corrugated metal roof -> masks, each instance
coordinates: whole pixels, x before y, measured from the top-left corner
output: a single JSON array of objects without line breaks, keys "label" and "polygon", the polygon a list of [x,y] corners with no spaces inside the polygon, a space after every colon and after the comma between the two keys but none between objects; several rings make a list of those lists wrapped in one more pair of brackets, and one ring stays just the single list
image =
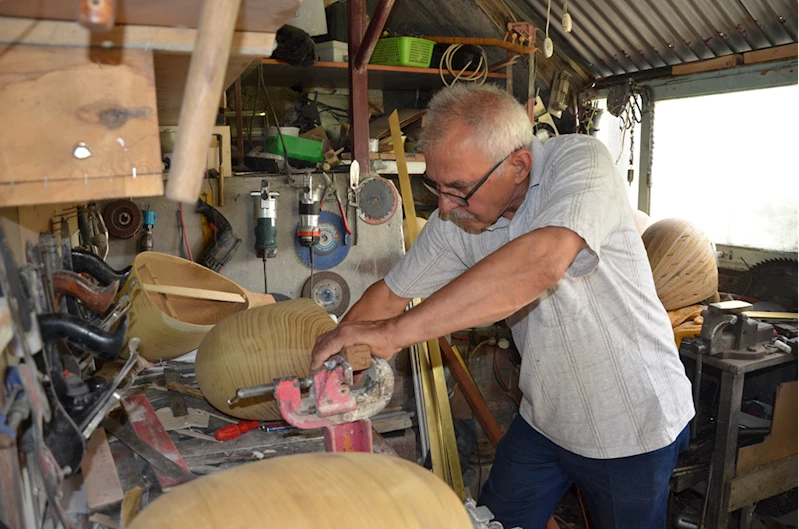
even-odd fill
[{"label": "corrugated metal roof", "polygon": [[[573,30],[569,35],[562,30],[563,0],[552,0],[549,34],[573,50],[594,77],[601,78],[783,45],[797,42],[797,0],[570,0],[566,7],[573,20]],[[547,0],[523,0],[524,4],[540,20],[546,20]]]}]

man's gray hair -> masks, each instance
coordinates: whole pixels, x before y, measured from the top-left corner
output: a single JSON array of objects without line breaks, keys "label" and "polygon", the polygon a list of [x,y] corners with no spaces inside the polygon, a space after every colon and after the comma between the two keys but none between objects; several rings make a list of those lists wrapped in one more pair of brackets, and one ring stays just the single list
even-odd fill
[{"label": "man's gray hair", "polygon": [[441,90],[431,100],[427,111],[426,122],[421,138],[422,150],[428,153],[433,150],[447,138],[452,127],[459,122],[467,125],[474,141],[479,149],[492,161],[497,161],[517,148],[530,145],[533,137],[533,130],[525,108],[511,95],[504,90],[492,85],[477,85],[462,83]]}]

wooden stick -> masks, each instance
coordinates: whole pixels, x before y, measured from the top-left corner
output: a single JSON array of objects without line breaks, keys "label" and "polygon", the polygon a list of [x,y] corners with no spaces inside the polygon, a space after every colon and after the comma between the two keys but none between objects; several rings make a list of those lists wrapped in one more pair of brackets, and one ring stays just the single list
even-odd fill
[{"label": "wooden stick", "polygon": [[139,487],[134,487],[126,492],[123,498],[120,517],[122,529],[126,529],[133,521],[133,520],[140,511],[142,506],[143,489]]},{"label": "wooden stick", "polygon": [[221,291],[169,285],[145,284],[143,282],[142,286],[146,291],[189,298],[238,303],[247,303],[247,299],[242,294]]},{"label": "wooden stick", "polygon": [[166,388],[189,396],[203,400],[206,400],[201,391],[197,389],[190,387],[180,383],[174,382],[170,382],[166,384]]},{"label": "wooden stick", "polygon": [[215,121],[219,99],[223,86],[235,24],[241,0],[204,0],[195,47],[191,60],[182,103],[172,167],[167,185],[166,196],[172,200],[187,203],[194,203],[199,195],[205,172],[206,152]]},{"label": "wooden stick", "polygon": [[492,444],[496,447],[503,434],[502,430],[490,411],[483,397],[468,372],[461,363],[449,343],[443,338],[439,338],[439,343],[444,361],[461,389],[462,394],[474,413],[478,421]]},{"label": "wooden stick", "polygon": [[[172,306],[169,300],[165,294],[161,294],[160,298],[161,298],[165,308],[171,317],[175,319],[179,319],[175,310]],[[152,273],[147,264],[144,264],[140,270],[139,268],[139,274],[147,274],[152,284],[157,285],[158,281],[154,274]],[[140,283],[146,292],[146,284],[140,282]]]},{"label": "wooden stick", "polygon": [[783,312],[752,311],[744,311],[743,314],[745,314],[750,318],[769,320],[795,320],[799,319],[799,313]]}]

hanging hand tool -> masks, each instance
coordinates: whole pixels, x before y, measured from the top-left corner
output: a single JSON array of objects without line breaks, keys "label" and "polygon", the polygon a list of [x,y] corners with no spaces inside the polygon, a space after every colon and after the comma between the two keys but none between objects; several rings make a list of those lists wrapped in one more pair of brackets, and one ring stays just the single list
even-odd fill
[{"label": "hanging hand tool", "polygon": [[319,189],[314,189],[312,176],[309,171],[304,177],[304,185],[303,190],[300,196],[299,207],[300,222],[297,227],[296,235],[301,245],[309,249],[311,272],[310,280],[313,285],[314,261],[314,246],[319,242],[321,234],[319,225],[320,205],[320,196]]},{"label": "hanging hand tool", "polygon": [[139,252],[152,251],[154,246],[153,230],[156,223],[157,212],[149,209],[149,203],[148,205],[148,209],[143,210],[143,225],[139,245]]},{"label": "hanging hand tool", "polygon": [[350,167],[349,176],[348,201],[348,207],[353,208],[354,210],[354,221],[351,225],[353,234],[353,245],[357,245],[358,237],[358,213],[359,209],[358,198],[358,193],[360,182],[360,166],[357,160],[352,160]]},{"label": "hanging hand tool", "polygon": [[[342,200],[335,181],[335,173],[331,177],[328,173],[323,171],[323,175],[327,181],[329,187],[333,188],[334,193],[343,222],[345,232],[349,235],[353,233],[349,225],[347,217],[347,213]],[[345,246],[348,242],[346,236],[344,240]]]},{"label": "hanging hand tool", "polygon": [[253,420],[248,421],[242,421],[238,423],[230,424],[220,428],[214,433],[214,438],[218,441],[223,441],[232,440],[249,431],[256,429],[259,425],[259,421]]},{"label": "hanging hand tool", "polygon": [[[371,357],[368,348],[356,345],[329,359],[324,366],[313,373],[312,378],[287,377],[278,379],[269,384],[238,389],[227,404],[234,405],[237,400],[273,394],[283,417],[288,423],[302,429],[324,428],[325,447],[328,452],[355,451],[373,452],[372,431],[370,417],[380,412],[391,398],[394,384],[393,372],[385,360]],[[353,369],[363,368],[368,364],[358,388],[353,388]],[[303,398],[301,392],[305,388],[309,389],[308,396]]]},{"label": "hanging hand tool", "polygon": [[262,180],[260,190],[249,192],[254,201],[255,235],[255,251],[257,256],[263,259],[264,292],[268,294],[267,269],[266,259],[277,257],[277,200],[279,192],[269,191],[267,180]]},{"label": "hanging hand tool", "polygon": [[74,272],[89,275],[104,287],[118,280],[120,285],[124,285],[131,273],[132,265],[118,271],[112,268],[104,261],[92,253],[81,249],[73,249],[71,253]]},{"label": "hanging hand tool", "polygon": [[61,296],[68,295],[78,299],[88,308],[98,313],[102,314],[106,312],[113,302],[118,290],[119,284],[118,279],[108,285],[103,287],[99,287],[92,283],[82,276],[74,272],[64,270],[60,270],[52,273],[52,280],[56,301],[56,307],[60,306]]},{"label": "hanging hand tool", "polygon": [[38,314],[38,322],[43,341],[52,341],[58,339],[64,339],[68,344],[87,352],[96,358],[106,361],[113,361],[117,359],[125,339],[128,325],[127,316],[123,317],[118,326],[113,332],[106,331],[76,316],[69,314]]},{"label": "hanging hand tool", "polygon": [[212,243],[205,247],[196,262],[214,271],[219,272],[233,257],[241,244],[242,240],[234,235],[230,224],[226,218],[216,209],[199,199],[196,206],[196,212],[204,216],[214,233],[214,239]]}]

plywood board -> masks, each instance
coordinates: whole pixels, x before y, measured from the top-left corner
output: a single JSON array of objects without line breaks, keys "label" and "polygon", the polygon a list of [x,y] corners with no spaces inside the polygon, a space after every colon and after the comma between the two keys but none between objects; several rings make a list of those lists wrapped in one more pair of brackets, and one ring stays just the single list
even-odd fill
[{"label": "plywood board", "polygon": [[739,476],[752,471],[761,466],[786,457],[797,454],[797,439],[799,432],[797,425],[797,391],[799,383],[796,381],[782,384],[778,388],[774,408],[771,431],[761,443],[744,447],[739,449],[736,475]]},{"label": "plywood board", "polygon": [[[116,25],[183,26],[195,29],[198,25],[203,0],[132,0],[117,2]],[[249,31],[274,33],[291,18],[301,5],[301,0],[242,0],[235,28],[239,31]],[[17,17],[75,21],[77,10],[75,0],[3,0],[0,4],[0,15]]]},{"label": "plywood board", "polygon": [[[5,126],[0,133],[0,207],[63,202],[68,199],[85,201],[124,196],[154,196],[163,193],[152,52],[141,50],[117,50],[69,48],[19,45],[15,46],[0,46],[0,98]],[[83,143],[91,155],[82,159],[75,156],[75,149]]]},{"label": "plywood board", "polygon": [[753,472],[734,478],[730,485],[730,500],[728,508],[730,512],[791,489],[797,486],[797,465],[799,461],[797,454],[765,465]]},{"label": "plywood board", "polygon": [[[117,26],[107,33],[92,32],[74,22],[6,17],[0,16],[0,44],[22,44],[56,46],[67,46],[140,49],[156,51],[190,53],[194,50],[198,30],[186,27],[134,26]],[[269,57],[274,49],[275,33],[235,31],[233,37],[231,47],[231,54],[264,57]]]}]

